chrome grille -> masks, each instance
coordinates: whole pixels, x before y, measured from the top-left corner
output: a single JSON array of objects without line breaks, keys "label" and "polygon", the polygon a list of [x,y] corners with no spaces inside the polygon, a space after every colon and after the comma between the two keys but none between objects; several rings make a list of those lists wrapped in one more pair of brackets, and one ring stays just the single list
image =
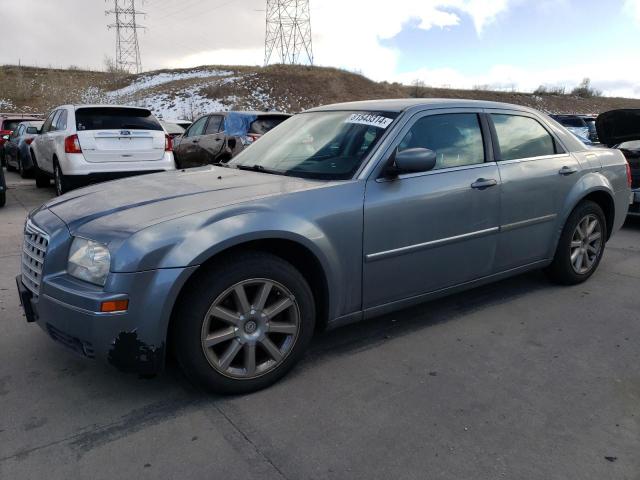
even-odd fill
[{"label": "chrome grille", "polygon": [[49,241],[49,238],[47,234],[33,225],[31,221],[27,221],[25,227],[22,257],[22,279],[23,283],[35,296],[39,295],[43,270],[43,266]]}]

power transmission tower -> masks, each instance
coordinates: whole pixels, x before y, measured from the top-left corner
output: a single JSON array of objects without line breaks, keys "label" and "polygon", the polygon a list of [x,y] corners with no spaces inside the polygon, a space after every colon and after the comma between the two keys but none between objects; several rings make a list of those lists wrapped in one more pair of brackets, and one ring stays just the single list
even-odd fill
[{"label": "power transmission tower", "polygon": [[296,64],[307,63],[313,66],[313,55],[311,25],[309,0],[267,0],[266,15],[265,65],[269,64],[272,60],[277,63],[290,64]]},{"label": "power transmission tower", "polygon": [[136,10],[135,0],[113,0],[114,9],[106,11],[106,14],[115,16],[115,23],[108,25],[108,29],[116,29],[116,52],[115,63],[118,70],[141,73],[142,69],[140,50],[138,40],[138,30],[145,28],[137,23],[137,17],[145,13]]}]

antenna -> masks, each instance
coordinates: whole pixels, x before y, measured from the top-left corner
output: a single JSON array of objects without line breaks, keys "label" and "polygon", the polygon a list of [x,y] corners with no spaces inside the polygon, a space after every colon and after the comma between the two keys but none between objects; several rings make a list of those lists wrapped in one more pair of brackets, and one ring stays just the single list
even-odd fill
[{"label": "antenna", "polygon": [[130,72],[141,73],[142,69],[141,59],[137,33],[138,29],[146,28],[137,23],[137,16],[145,14],[136,10],[135,0],[113,0],[114,9],[106,11],[106,15],[113,15],[115,18],[115,23],[108,25],[108,29],[116,29],[116,52],[115,63],[118,70]]},{"label": "antenna", "polygon": [[276,63],[289,64],[308,64],[313,65],[313,52],[309,0],[267,0],[266,15],[265,65],[269,64],[272,60]]}]

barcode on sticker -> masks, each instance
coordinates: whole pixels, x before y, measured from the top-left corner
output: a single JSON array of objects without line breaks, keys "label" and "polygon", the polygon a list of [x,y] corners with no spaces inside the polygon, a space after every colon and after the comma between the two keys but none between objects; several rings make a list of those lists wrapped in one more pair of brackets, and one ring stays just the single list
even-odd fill
[{"label": "barcode on sticker", "polygon": [[385,129],[393,122],[393,119],[378,115],[372,114],[352,114],[346,121],[346,123],[366,125],[372,126],[380,128]]}]

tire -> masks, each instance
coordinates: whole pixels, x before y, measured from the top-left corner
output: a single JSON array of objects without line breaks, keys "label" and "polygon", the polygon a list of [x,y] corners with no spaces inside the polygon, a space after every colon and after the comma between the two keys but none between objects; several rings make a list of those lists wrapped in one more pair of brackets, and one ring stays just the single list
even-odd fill
[{"label": "tire", "polygon": [[50,185],[50,179],[47,173],[40,169],[38,165],[37,160],[33,152],[34,151],[30,151],[31,158],[34,166],[34,175],[37,188],[48,188]]},{"label": "tire", "polygon": [[584,201],[577,206],[569,217],[562,231],[553,261],[546,271],[551,280],[561,285],[574,285],[582,283],[589,279],[597,269],[604,253],[607,236],[607,228],[606,219],[603,211],[599,205],[591,201]]},{"label": "tire", "polygon": [[71,186],[69,181],[62,171],[57,161],[55,161],[54,166],[54,183],[57,195],[60,196],[66,193],[71,190]]},{"label": "tire", "polygon": [[24,168],[22,157],[19,153],[17,156],[18,170],[18,172],[21,178],[25,179],[29,177],[29,172],[26,170]]},{"label": "tire", "polygon": [[8,159],[5,154],[5,163],[6,169],[9,173],[10,172],[17,170],[9,163],[9,159]]},{"label": "tire", "polygon": [[6,203],[6,193],[7,192],[3,191],[1,192],[0,193],[0,208],[4,207]]},{"label": "tire", "polygon": [[[260,252],[245,252],[232,255],[199,273],[180,300],[172,321],[172,339],[177,360],[185,374],[196,384],[211,392],[226,394],[239,394],[257,391],[274,383],[285,375],[302,357],[313,335],[315,324],[315,309],[313,295],[304,277],[290,264],[277,256]],[[245,291],[244,308],[237,290]],[[205,338],[212,342],[212,346],[205,346]],[[223,315],[215,315],[214,311],[222,311]],[[263,292],[268,292],[261,302]],[[283,309],[277,313],[279,305]]]}]

